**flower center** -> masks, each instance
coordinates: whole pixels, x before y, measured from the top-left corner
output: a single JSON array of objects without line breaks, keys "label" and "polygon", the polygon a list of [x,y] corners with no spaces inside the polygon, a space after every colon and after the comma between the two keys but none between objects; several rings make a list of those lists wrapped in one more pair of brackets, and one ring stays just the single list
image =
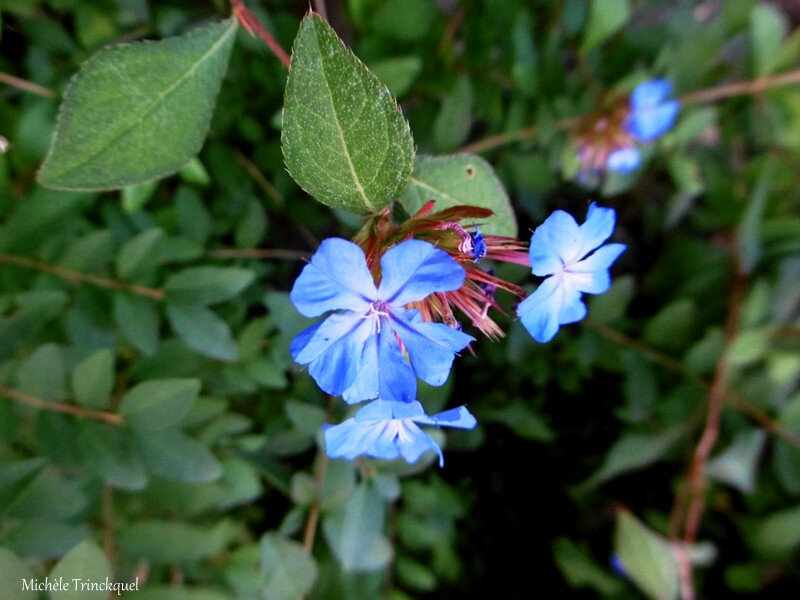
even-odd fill
[{"label": "flower center", "polygon": [[405,427],[403,419],[392,419],[388,425],[388,431],[393,441],[395,438],[401,443],[406,443],[413,439]]},{"label": "flower center", "polygon": [[380,333],[381,323],[381,317],[388,317],[390,313],[390,304],[383,300],[371,301],[367,314],[363,318],[373,320],[375,327],[376,333]]}]

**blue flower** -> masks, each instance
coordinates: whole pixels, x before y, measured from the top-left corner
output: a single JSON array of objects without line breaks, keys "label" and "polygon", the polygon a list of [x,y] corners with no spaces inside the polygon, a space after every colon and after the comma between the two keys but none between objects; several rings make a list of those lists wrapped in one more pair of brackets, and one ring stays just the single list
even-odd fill
[{"label": "blue flower", "polygon": [[626,245],[615,243],[600,246],[612,234],[615,224],[615,210],[608,208],[600,208],[593,202],[589,208],[586,220],[580,227],[571,215],[557,209],[534,232],[530,243],[529,254],[533,274],[544,277],[549,276],[537,289],[517,307],[517,313],[529,333],[539,342],[546,342],[552,339],[560,325],[579,321],[586,316],[586,307],[581,298],[581,293],[602,294],[610,288],[610,275],[608,269],[625,249]]},{"label": "blue flower", "polygon": [[[354,243],[338,238],[324,240],[293,285],[290,297],[296,308],[305,316],[312,317],[335,311],[323,321],[301,332],[291,344],[290,352],[298,363],[308,365],[310,374],[324,391],[333,395],[342,395],[345,401],[352,403],[381,397],[385,400],[410,401],[416,397],[416,376],[434,386],[443,385],[447,378],[456,352],[475,339],[442,323],[424,322],[418,310],[403,308],[408,303],[421,300],[433,293],[460,289],[466,272],[445,252],[424,241],[407,240],[387,250],[380,261],[382,276],[380,285],[376,288],[362,249]],[[403,356],[403,347],[408,352],[409,362]]]},{"label": "blue flower", "polygon": [[475,231],[470,234],[472,245],[472,254],[474,262],[477,262],[483,258],[486,254],[488,249],[482,233],[478,227],[474,224]]},{"label": "blue flower", "polygon": [[662,79],[657,79],[641,83],[634,90],[630,98],[631,111],[626,123],[628,131],[641,142],[649,142],[666,133],[674,124],[681,105],[678,100],[669,98],[673,88],[669,81]]},{"label": "blue flower", "polygon": [[633,172],[641,164],[641,154],[637,148],[633,147],[625,147],[616,150],[609,154],[606,164],[607,169],[618,173],[625,174]]},{"label": "blue flower", "polygon": [[336,426],[328,426],[324,432],[327,455],[333,458],[345,458],[351,460],[361,455],[367,455],[378,458],[390,460],[401,457],[408,463],[415,463],[422,454],[430,449],[439,455],[439,465],[443,466],[443,458],[441,450],[437,443],[417,425],[447,426],[471,430],[477,424],[474,416],[463,406],[446,411],[433,416],[426,415],[422,405],[417,401],[403,403],[380,400],[376,400],[360,409],[355,416]]}]

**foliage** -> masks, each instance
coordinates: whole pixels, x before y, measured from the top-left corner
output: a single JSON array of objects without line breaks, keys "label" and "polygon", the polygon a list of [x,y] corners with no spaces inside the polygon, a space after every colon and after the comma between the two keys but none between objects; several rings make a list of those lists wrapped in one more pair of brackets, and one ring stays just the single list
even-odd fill
[{"label": "foliage", "polygon": [[[800,155],[800,33],[792,10],[767,1],[649,3],[624,0],[352,0],[326,3],[332,29],[320,15],[303,18],[308,3],[283,0],[232,2],[22,0],[0,5],[0,403],[0,597],[35,598],[20,582],[45,577],[140,584],[130,597],[176,600],[529,596],[533,588],[590,598],[677,598],[687,584],[704,597],[788,597],[798,586],[800,463],[800,204],[795,179]],[[591,200],[617,211],[616,240],[626,245],[606,294],[586,297],[588,319],[562,328],[550,344],[535,343],[515,317],[514,290],[533,292],[529,268],[497,262],[497,274],[513,293],[496,295],[505,337],[489,340],[464,320],[464,330],[478,339],[462,354],[442,388],[419,383],[417,397],[430,415],[466,403],[479,422],[474,431],[432,431],[430,445],[447,449],[444,469],[429,451],[418,461],[326,458],[322,425],[346,422],[356,411],[327,397],[289,353],[291,341],[315,323],[297,313],[287,292],[324,238],[352,238],[380,217],[402,222],[432,199],[437,211],[471,204],[483,235],[524,238],[558,208],[582,220]],[[636,143],[642,164],[628,173],[606,171],[607,154],[630,142],[623,132],[631,91],[656,77],[671,83],[681,107],[675,127],[654,142]],[[293,55],[288,72],[258,36],[258,21]],[[622,142],[603,137],[600,122],[618,124]],[[55,600],[106,592],[48,591]]]}]

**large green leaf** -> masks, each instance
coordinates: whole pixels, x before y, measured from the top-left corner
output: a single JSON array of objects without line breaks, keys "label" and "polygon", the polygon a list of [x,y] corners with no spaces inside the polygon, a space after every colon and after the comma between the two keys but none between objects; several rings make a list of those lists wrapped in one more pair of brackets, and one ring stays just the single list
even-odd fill
[{"label": "large green leaf", "polygon": [[111,565],[101,549],[91,540],[85,540],[70,550],[56,565],[50,574],[50,578],[57,580],[61,579],[69,584],[63,589],[50,591],[51,600],[103,600],[109,596],[109,591],[100,589],[95,590],[83,589],[75,579],[80,580],[84,583],[105,583],[107,578],[112,578]]},{"label": "large green leaf", "polygon": [[402,206],[409,214],[413,214],[431,199],[436,200],[435,211],[458,205],[471,205],[490,209],[495,213],[480,223],[482,232],[489,235],[516,236],[517,232],[516,218],[509,199],[503,186],[488,163],[476,155],[463,154],[450,156],[417,156],[414,162],[414,170],[399,200]]},{"label": "large green leaf", "polygon": [[408,126],[390,92],[342,43],[327,23],[317,15],[312,14],[303,20],[293,47],[292,61],[286,88],[283,116],[282,144],[286,165],[293,178],[313,197],[324,204],[361,214],[374,212],[392,202],[401,190],[411,171],[413,155],[413,141]]},{"label": "large green leaf", "polygon": [[114,189],[173,174],[199,151],[205,137],[222,79],[226,71],[237,23],[231,20],[211,24],[178,37],[161,40],[121,45],[102,50],[85,63],[67,87],[50,149],[38,177],[41,185],[61,189]]},{"label": "large green leaf", "polygon": [[677,562],[666,540],[646,527],[630,513],[623,511],[617,517],[614,543],[615,551],[628,576],[646,596],[652,600],[674,600],[678,597],[679,581]]}]

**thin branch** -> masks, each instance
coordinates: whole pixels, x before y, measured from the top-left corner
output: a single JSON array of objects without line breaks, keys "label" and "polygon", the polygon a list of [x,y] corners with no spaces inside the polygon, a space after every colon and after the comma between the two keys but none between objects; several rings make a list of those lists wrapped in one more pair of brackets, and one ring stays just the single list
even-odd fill
[{"label": "thin branch", "polygon": [[235,248],[231,249],[226,249],[212,250],[206,253],[206,257],[224,259],[240,258],[273,259],[292,261],[300,261],[309,259],[310,255],[304,252],[285,249]]},{"label": "thin branch", "polygon": [[321,499],[320,497],[327,467],[327,456],[324,451],[320,451],[318,461],[315,470],[314,480],[315,492],[315,497],[311,505],[303,537],[303,546],[306,553],[311,554],[313,549],[321,508]]},{"label": "thin branch", "polygon": [[87,418],[101,421],[114,426],[122,426],[124,422],[122,416],[118,414],[94,410],[64,403],[48,401],[38,397],[9,387],[0,383],[0,396],[37,408],[71,415],[81,418]]},{"label": "thin branch", "polygon": [[24,91],[46,98],[51,99],[57,96],[56,92],[48,88],[4,72],[0,72],[0,82]]},{"label": "thin branch", "polygon": [[116,546],[114,536],[114,516],[113,493],[113,487],[106,483],[103,486],[101,494],[101,510],[102,532],[103,550],[110,563],[113,563],[116,556]]},{"label": "thin branch", "polygon": [[289,69],[291,60],[290,57],[269,31],[267,31],[254,15],[244,4],[243,0],[230,0],[231,5],[234,17],[241,23],[250,34],[261,39],[286,68]]},{"label": "thin branch", "polygon": [[[751,80],[720,85],[690,92],[680,97],[680,101],[685,105],[690,105],[716,101],[742,95],[756,95],[772,88],[796,84],[800,83],[800,69],[776,75],[763,77]],[[512,132],[493,135],[478,141],[468,144],[456,152],[462,153],[474,153],[483,152],[516,142],[526,140],[534,137],[539,129],[536,125],[531,125]],[[561,130],[570,128],[580,117],[560,119],[555,126]]]},{"label": "thin branch", "polygon": [[[722,412],[725,402],[726,386],[731,364],[724,349],[722,356],[717,363],[708,398],[706,425],[696,447],[688,473],[688,506],[685,519],[683,540],[685,548],[689,549],[695,544],[705,506],[705,494],[707,485],[705,472],[707,462],[718,439]],[[728,310],[725,323],[725,349],[737,336],[742,306],[746,290],[746,280],[739,264],[738,257],[734,256],[733,282]],[[688,555],[679,555],[682,586],[684,593],[684,600],[694,600],[693,570]]]},{"label": "thin branch", "polygon": [[[688,381],[709,392],[713,384],[689,370],[679,361],[653,347],[614,329],[587,319],[583,325],[605,338],[637,351],[669,370],[680,375]],[[765,411],[734,392],[726,391],[726,405],[739,411],[749,417],[760,426],[800,451],[800,436],[780,424]]]},{"label": "thin branch", "polygon": [[269,197],[282,209],[286,204],[285,200],[277,190],[254,163],[240,151],[236,151],[235,155],[238,161],[253,179],[256,183],[265,193]]},{"label": "thin branch", "polygon": [[19,266],[52,274],[72,284],[88,283],[100,287],[130,292],[158,300],[164,300],[164,290],[146,287],[117,280],[84,273],[21,256],[0,253],[0,263],[13,264]]}]

